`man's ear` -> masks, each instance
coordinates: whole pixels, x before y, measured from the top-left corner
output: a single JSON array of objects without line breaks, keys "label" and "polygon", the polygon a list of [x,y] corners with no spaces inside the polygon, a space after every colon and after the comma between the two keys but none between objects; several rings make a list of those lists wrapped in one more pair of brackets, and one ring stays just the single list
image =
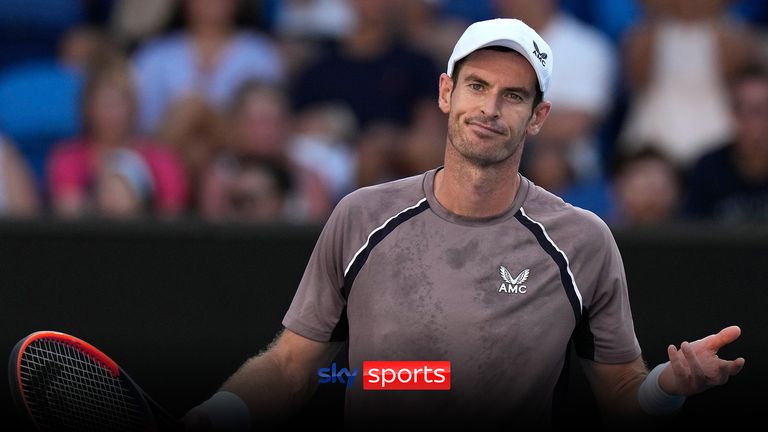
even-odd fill
[{"label": "man's ear", "polygon": [[453,88],[453,83],[452,78],[447,75],[446,73],[442,73],[440,77],[439,84],[439,97],[438,104],[441,111],[447,115],[450,111],[450,106],[451,96]]},{"label": "man's ear", "polygon": [[549,114],[551,110],[551,102],[544,100],[538,104],[538,106],[534,108],[533,113],[527,127],[527,134],[532,136],[538,134],[545,121]]}]

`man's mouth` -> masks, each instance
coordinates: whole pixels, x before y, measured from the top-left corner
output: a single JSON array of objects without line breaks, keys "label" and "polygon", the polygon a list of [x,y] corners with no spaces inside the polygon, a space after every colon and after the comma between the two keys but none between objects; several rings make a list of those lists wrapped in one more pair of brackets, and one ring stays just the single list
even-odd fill
[{"label": "man's mouth", "polygon": [[477,121],[470,121],[469,120],[468,125],[477,127],[489,132],[500,135],[504,135],[505,133],[503,130],[490,124],[484,123]]}]

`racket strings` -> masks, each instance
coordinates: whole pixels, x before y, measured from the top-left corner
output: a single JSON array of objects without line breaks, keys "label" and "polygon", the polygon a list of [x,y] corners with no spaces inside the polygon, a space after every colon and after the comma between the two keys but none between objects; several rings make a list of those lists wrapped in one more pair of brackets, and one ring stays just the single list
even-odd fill
[{"label": "racket strings", "polygon": [[95,359],[71,345],[51,340],[41,339],[30,344],[22,355],[20,366],[20,377],[25,399],[32,415],[39,428],[45,430],[107,430],[112,431],[145,429],[146,425],[144,411],[135,398],[118,377],[113,376],[112,372]]}]

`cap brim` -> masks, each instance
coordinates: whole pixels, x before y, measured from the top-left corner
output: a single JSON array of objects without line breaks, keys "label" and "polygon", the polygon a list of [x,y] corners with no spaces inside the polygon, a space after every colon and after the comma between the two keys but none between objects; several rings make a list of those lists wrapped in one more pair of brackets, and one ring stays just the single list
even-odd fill
[{"label": "cap brim", "polygon": [[498,39],[496,40],[490,41],[471,50],[454,59],[450,66],[450,76],[452,76],[455,63],[467,57],[472,53],[481,49],[496,46],[506,47],[515,51],[524,56],[533,69],[536,75],[539,88],[544,93],[543,84],[543,78],[535,64],[540,60],[535,58],[525,49],[518,42],[507,39]]}]

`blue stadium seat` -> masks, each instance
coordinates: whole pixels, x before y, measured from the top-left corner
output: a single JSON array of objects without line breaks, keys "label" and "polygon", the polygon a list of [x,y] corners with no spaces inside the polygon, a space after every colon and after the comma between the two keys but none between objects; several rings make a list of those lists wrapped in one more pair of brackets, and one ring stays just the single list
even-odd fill
[{"label": "blue stadium seat", "polygon": [[39,181],[44,178],[45,162],[50,147],[59,140],[69,137],[78,132],[80,123],[79,96],[82,80],[81,76],[76,72],[66,69],[52,61],[27,63],[7,69],[0,76],[0,129],[14,141],[31,166]]}]

